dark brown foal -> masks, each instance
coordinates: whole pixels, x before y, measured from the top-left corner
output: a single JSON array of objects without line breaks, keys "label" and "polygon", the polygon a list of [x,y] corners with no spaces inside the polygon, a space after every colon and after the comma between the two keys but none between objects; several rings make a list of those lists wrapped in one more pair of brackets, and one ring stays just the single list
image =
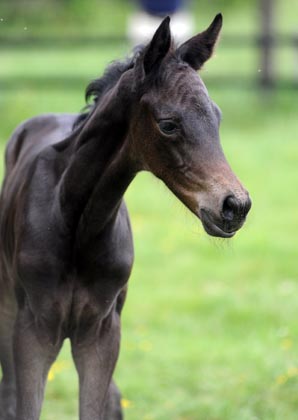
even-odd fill
[{"label": "dark brown foal", "polygon": [[211,55],[222,25],[222,15],[217,15],[209,28],[176,49],[172,43],[168,17],[163,21],[148,46],[140,49],[130,61],[113,63],[102,78],[90,83],[87,93],[96,99],[88,112],[77,117],[72,115],[43,115],[25,122],[17,128],[8,144],[6,154],[6,173],[0,200],[0,238],[1,242],[0,265],[0,358],[3,374],[0,389],[1,420],[39,420],[47,374],[66,337],[70,339],[73,356],[79,377],[81,420],[122,420],[119,392],[112,380],[120,343],[120,315],[125,299],[127,284],[133,262],[133,244],[129,219],[123,196],[127,188],[140,170],[150,171],[163,181],[184,204],[201,220],[206,231],[211,235],[229,238],[242,226],[250,206],[248,194],[229,167],[219,142],[220,110],[212,101],[197,71]]}]

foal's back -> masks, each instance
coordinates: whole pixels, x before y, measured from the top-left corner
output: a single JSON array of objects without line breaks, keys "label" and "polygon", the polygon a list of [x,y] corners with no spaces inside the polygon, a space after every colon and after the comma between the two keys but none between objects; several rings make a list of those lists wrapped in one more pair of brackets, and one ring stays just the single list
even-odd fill
[{"label": "foal's back", "polygon": [[75,114],[44,114],[25,121],[16,128],[9,141],[6,148],[5,162],[6,164],[5,183],[13,170],[15,174],[22,173],[23,170],[29,170],[30,164],[40,151],[48,146],[62,140],[71,132],[73,124],[76,118]]}]

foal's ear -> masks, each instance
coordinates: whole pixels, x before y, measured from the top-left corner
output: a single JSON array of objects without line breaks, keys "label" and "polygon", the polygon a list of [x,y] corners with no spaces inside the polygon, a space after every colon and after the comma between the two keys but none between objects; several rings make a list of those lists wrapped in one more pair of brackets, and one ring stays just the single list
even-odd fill
[{"label": "foal's ear", "polygon": [[210,26],[204,31],[193,37],[180,46],[177,51],[178,55],[183,61],[187,62],[190,66],[196,70],[199,70],[202,66],[211,56],[220,33],[222,26],[222,14],[217,14],[214,19]]},{"label": "foal's ear", "polygon": [[144,70],[146,75],[150,73],[153,69],[158,67],[162,60],[168,52],[170,48],[171,44],[170,20],[170,17],[166,17],[162,22],[156,31],[149,45],[147,46],[143,60],[143,64]]}]

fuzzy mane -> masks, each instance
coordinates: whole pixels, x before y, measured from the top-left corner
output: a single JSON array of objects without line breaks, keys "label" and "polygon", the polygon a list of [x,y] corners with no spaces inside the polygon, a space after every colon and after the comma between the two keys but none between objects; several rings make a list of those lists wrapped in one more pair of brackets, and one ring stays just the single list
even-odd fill
[{"label": "fuzzy mane", "polygon": [[[144,50],[146,48],[143,46],[138,46],[133,52],[132,56],[123,60],[118,60],[113,62],[106,68],[102,77],[92,80],[86,88],[85,97],[87,104],[82,111],[78,116],[75,121],[73,125],[73,130],[83,125],[96,107],[105,93],[109,91],[117,82],[120,78],[123,73],[130,69],[134,67],[136,59]],[[94,100],[90,103],[87,103],[92,99]]]}]

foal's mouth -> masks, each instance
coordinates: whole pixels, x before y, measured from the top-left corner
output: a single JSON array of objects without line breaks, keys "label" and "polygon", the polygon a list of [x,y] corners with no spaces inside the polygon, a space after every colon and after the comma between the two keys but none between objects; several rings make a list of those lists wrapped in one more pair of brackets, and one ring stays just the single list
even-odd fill
[{"label": "foal's mouth", "polygon": [[199,216],[206,232],[211,236],[219,237],[224,238],[230,238],[234,236],[237,230],[241,227],[243,223],[239,224],[238,228],[233,227],[233,229],[229,228],[221,221],[216,218],[209,212],[205,209],[203,207],[200,211],[200,215]]}]

